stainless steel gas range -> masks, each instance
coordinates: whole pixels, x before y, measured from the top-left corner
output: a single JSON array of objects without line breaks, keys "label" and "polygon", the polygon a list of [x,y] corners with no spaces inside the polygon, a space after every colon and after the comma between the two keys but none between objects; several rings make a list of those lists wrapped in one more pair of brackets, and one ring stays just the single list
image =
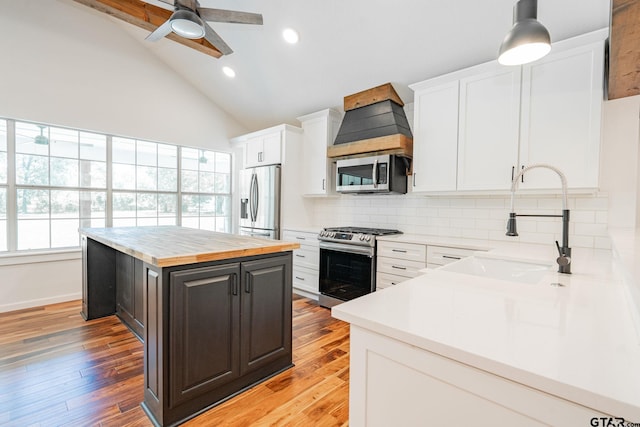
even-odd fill
[{"label": "stainless steel gas range", "polygon": [[320,292],[319,304],[324,307],[331,307],[345,301],[350,300],[374,291],[376,278],[376,237],[385,235],[402,234],[397,230],[355,227],[338,227],[334,228],[326,228],[318,235],[320,252],[319,287]]}]

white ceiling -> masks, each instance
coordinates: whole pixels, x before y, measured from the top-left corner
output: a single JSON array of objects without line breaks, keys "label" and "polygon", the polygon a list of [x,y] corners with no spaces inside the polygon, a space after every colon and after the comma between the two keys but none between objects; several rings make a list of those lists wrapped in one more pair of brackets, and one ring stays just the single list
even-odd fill
[{"label": "white ceiling", "polygon": [[[413,101],[413,94],[407,85],[451,71],[495,59],[499,45],[512,24],[513,0],[268,0],[200,0],[201,6],[261,13],[265,19],[262,27],[233,24],[211,24],[235,52],[231,55],[216,59],[167,39],[154,43],[143,41],[148,32],[114,19],[114,31],[126,31],[197,88],[251,131],[282,123],[299,125],[295,117],[330,107],[341,108],[343,97],[390,81],[406,104]],[[549,29],[553,42],[609,26],[610,0],[539,0],[538,5],[538,19]],[[289,25],[300,32],[300,43],[292,46],[283,41],[281,31]],[[232,81],[220,71],[225,64],[233,67],[238,75]],[[146,1],[167,8],[172,7],[157,0]]]}]

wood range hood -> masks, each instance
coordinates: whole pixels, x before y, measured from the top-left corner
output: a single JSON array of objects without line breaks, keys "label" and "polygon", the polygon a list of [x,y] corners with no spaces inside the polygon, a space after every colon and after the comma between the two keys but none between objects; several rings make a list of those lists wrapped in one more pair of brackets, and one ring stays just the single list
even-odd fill
[{"label": "wood range hood", "polygon": [[358,157],[383,154],[393,154],[412,159],[413,143],[413,137],[403,108],[404,104],[390,83],[386,84],[351,95],[344,97],[344,106],[345,114],[333,146],[327,147],[327,156],[332,159]]}]

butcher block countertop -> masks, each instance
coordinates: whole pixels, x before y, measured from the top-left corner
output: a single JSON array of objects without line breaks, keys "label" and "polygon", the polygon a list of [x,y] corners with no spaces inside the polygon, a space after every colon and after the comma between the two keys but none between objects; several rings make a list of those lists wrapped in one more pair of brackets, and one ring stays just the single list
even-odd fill
[{"label": "butcher block countertop", "polygon": [[83,228],[79,230],[81,234],[105,245],[159,267],[166,267],[235,258],[280,252],[289,251],[299,248],[299,243],[258,238],[176,226],[148,226],[143,227]]}]

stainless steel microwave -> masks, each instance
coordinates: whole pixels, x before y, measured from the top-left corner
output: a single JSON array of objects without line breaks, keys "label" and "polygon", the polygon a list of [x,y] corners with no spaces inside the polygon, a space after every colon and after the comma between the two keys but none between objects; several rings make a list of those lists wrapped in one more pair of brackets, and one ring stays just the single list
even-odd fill
[{"label": "stainless steel microwave", "polygon": [[393,155],[379,155],[366,157],[340,160],[336,161],[336,191],[342,193],[399,193],[403,194],[407,192],[407,162],[404,158]]}]

